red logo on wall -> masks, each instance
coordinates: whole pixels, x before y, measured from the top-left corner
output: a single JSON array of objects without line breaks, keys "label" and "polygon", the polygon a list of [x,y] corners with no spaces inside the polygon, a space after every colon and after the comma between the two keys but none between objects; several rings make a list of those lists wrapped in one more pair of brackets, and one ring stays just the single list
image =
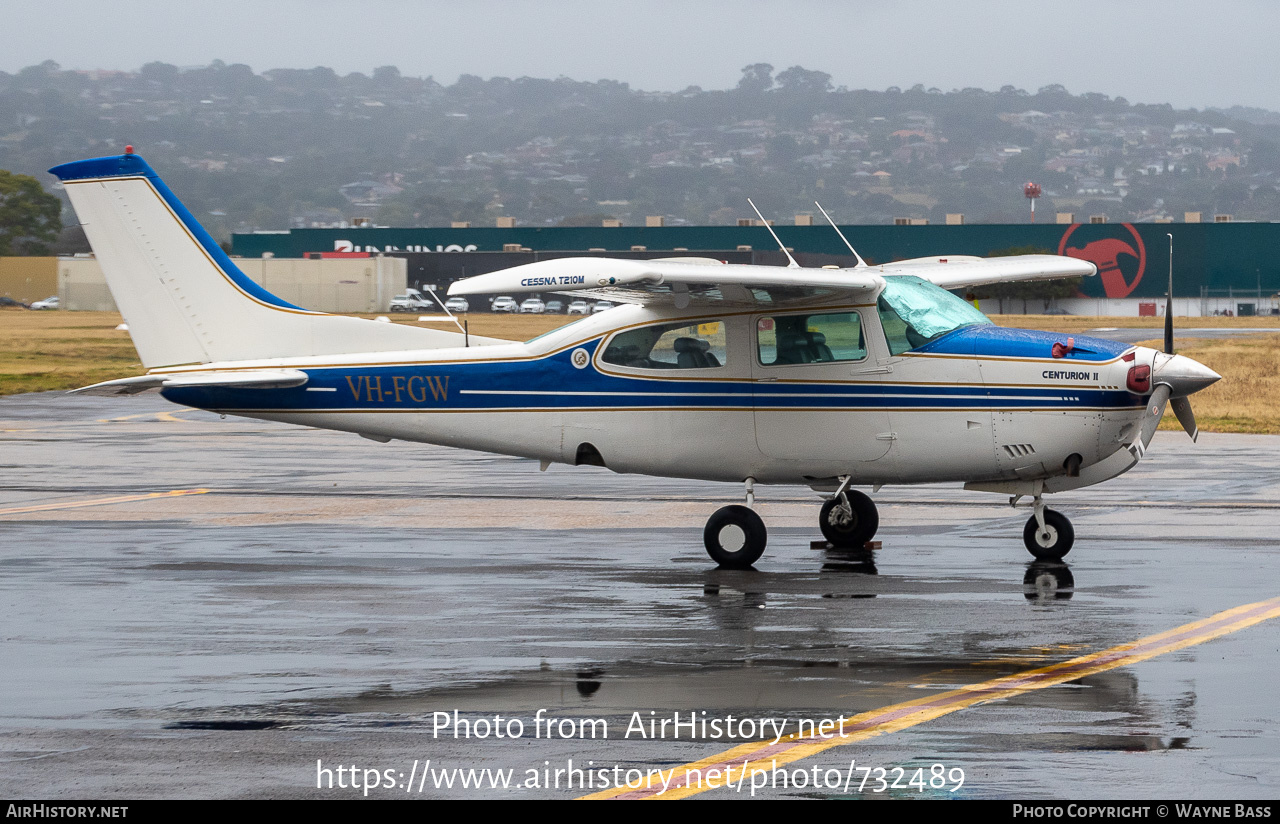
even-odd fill
[{"label": "red logo on wall", "polygon": [[[1131,294],[1139,283],[1145,271],[1146,258],[1145,247],[1133,224],[1120,224],[1132,236],[1133,244],[1122,238],[1108,237],[1092,241],[1079,248],[1067,246],[1070,236],[1083,224],[1073,224],[1064,234],[1059,245],[1058,254],[1089,261],[1096,264],[1107,298],[1123,298]],[[1121,256],[1130,257],[1136,260],[1136,270],[1129,261],[1124,261],[1124,268],[1134,272],[1131,281],[1127,281],[1121,266]]]}]

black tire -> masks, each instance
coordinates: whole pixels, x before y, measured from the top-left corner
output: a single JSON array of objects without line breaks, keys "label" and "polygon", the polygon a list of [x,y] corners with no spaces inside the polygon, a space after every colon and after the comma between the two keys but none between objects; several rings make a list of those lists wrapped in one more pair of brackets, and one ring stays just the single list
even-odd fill
[{"label": "black tire", "polygon": [[739,569],[748,568],[763,555],[767,540],[767,531],[761,518],[753,510],[741,505],[729,505],[717,510],[709,519],[704,529],[704,541],[708,554],[721,567]]},{"label": "black tire", "polygon": [[1033,514],[1024,527],[1024,543],[1029,552],[1036,558],[1043,561],[1059,561],[1067,555],[1074,542],[1074,530],[1069,520],[1059,512],[1046,508],[1044,512],[1046,535],[1040,535],[1038,522]]},{"label": "black tire", "polygon": [[849,548],[860,548],[874,537],[878,528],[878,511],[873,501],[866,495],[858,491],[850,489],[843,494],[850,506],[850,513],[847,517],[839,508],[842,498],[833,498],[825,502],[820,512],[819,523],[823,535],[834,547]]}]

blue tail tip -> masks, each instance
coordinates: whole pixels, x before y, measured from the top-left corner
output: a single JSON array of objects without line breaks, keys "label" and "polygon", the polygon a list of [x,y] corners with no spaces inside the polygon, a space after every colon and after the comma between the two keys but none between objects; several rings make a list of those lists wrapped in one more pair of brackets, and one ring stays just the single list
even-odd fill
[{"label": "blue tail tip", "polygon": [[128,151],[124,154],[76,161],[53,167],[47,171],[63,181],[97,178],[151,176],[155,174],[141,156]]}]

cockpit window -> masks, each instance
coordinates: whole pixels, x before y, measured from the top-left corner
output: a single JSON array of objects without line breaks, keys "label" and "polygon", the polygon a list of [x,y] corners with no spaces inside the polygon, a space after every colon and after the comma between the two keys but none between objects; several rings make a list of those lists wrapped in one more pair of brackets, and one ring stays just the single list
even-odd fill
[{"label": "cockpit window", "polygon": [[970,304],[942,288],[915,276],[890,276],[885,278],[886,285],[878,300],[878,310],[891,354],[895,355],[918,348],[947,333],[964,326],[992,323],[986,316]]},{"label": "cockpit window", "polygon": [[867,354],[860,316],[857,312],[763,317],[757,320],[758,359],[762,365],[802,364],[843,361],[855,361],[865,359]]},{"label": "cockpit window", "polygon": [[717,320],[699,322],[646,326],[619,333],[610,340],[601,358],[603,362],[626,367],[653,369],[683,369],[714,368],[722,366],[727,362],[727,352],[724,323]]}]

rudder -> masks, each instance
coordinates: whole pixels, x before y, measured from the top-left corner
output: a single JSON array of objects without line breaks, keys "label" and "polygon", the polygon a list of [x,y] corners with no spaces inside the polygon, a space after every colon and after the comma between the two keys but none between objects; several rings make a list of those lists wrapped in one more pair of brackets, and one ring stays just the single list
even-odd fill
[{"label": "rudder", "polygon": [[145,367],[149,369],[212,362],[450,347],[462,345],[461,334],[388,324],[310,311],[281,300],[244,275],[139,155],[129,154],[73,162],[50,169],[64,184]]}]

